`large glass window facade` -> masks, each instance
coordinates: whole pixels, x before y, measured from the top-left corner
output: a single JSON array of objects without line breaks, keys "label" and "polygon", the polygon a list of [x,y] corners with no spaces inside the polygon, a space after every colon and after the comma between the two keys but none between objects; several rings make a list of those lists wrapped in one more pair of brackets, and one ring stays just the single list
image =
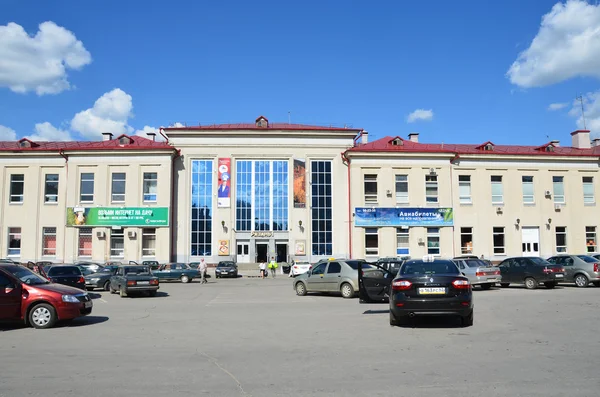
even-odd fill
[{"label": "large glass window facade", "polygon": [[255,173],[254,190],[255,198],[254,203],[255,207],[254,216],[254,230],[265,231],[270,230],[270,219],[271,193],[270,189],[271,179],[271,163],[268,161],[254,161]]},{"label": "large glass window facade", "polygon": [[332,193],[331,170],[331,161],[311,161],[311,168],[312,228],[312,255],[332,255],[333,250],[332,245]]},{"label": "large glass window facade", "polygon": [[191,177],[192,195],[192,201],[191,256],[207,256],[212,255],[212,207],[213,185],[213,160],[192,160],[192,173]]}]

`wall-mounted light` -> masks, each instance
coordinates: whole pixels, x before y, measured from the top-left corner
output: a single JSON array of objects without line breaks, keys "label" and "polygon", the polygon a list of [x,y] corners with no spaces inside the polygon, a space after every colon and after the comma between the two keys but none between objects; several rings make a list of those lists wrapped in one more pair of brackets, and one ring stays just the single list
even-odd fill
[{"label": "wall-mounted light", "polygon": [[550,224],[551,224],[552,220],[551,218],[548,218],[547,223]]},{"label": "wall-mounted light", "polygon": [[520,224],[520,220],[518,217],[516,220],[516,224],[519,225]]},{"label": "wall-mounted light", "polygon": [[224,229],[225,227],[225,221],[223,221],[225,220],[221,221],[221,224]]},{"label": "wall-mounted light", "polygon": [[299,227],[302,227],[303,222],[301,221],[303,220],[300,220],[298,221]]}]

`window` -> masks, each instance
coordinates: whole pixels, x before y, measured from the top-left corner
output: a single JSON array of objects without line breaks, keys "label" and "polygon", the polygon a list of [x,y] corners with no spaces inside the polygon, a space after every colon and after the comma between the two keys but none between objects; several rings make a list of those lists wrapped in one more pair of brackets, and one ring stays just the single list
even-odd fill
[{"label": "window", "polygon": [[426,203],[438,203],[438,188],[437,175],[426,175],[425,180],[426,181],[425,185],[426,193]]},{"label": "window", "polygon": [[409,203],[408,188],[408,175],[396,175],[395,177],[396,199],[396,203],[401,204]]},{"label": "window", "polygon": [[504,227],[493,227],[493,251],[494,255],[504,255],[505,253],[505,240]]},{"label": "window", "polygon": [[471,227],[462,227],[460,228],[461,240],[461,254],[472,254],[473,252],[473,228]]},{"label": "window", "polygon": [[56,227],[44,227],[42,231],[42,256],[56,256],[56,231],[57,231]]},{"label": "window", "polygon": [[24,174],[11,174],[10,181],[10,203],[22,203],[24,199]]},{"label": "window", "polygon": [[327,265],[327,263],[322,263],[313,269],[312,272],[313,275],[321,275],[325,273],[325,269]]},{"label": "window", "polygon": [[523,203],[526,204],[534,204],[534,195],[533,176],[522,176],[522,191]]},{"label": "window", "polygon": [[562,176],[554,176],[552,177],[553,185],[553,190],[554,202],[557,203],[565,203],[564,179],[564,177]]},{"label": "window", "polygon": [[117,257],[121,258],[124,257],[124,233],[123,229],[112,229],[110,236],[110,257]]},{"label": "window", "polygon": [[144,172],[143,175],[143,202],[157,202],[157,172]]},{"label": "window", "polygon": [[458,180],[459,178],[459,200],[461,204],[472,204],[471,191],[471,179],[469,175],[459,175]]},{"label": "window", "polygon": [[377,175],[364,175],[364,196],[365,204],[377,204],[378,199],[377,188],[378,190],[377,183]]},{"label": "window", "polygon": [[596,227],[594,226],[586,226],[586,252],[589,253],[595,253],[596,251],[597,244],[596,235]]},{"label": "window", "polygon": [[397,250],[397,255],[402,256],[406,256],[410,255],[409,242],[409,228],[396,228]]},{"label": "window", "polygon": [[272,164],[272,216],[272,230],[283,231],[288,231],[288,207],[289,203],[288,196],[288,161],[273,161]]},{"label": "window", "polygon": [[556,250],[557,253],[566,253],[567,251],[567,238],[566,227],[557,227],[559,226],[555,227]]},{"label": "window", "polygon": [[92,228],[86,227],[84,228],[79,228],[78,245],[78,257],[92,257]]},{"label": "window", "polygon": [[80,178],[80,202],[94,202],[94,173],[82,173]]},{"label": "window", "polygon": [[492,204],[503,204],[503,189],[502,176],[491,176],[492,201]]},{"label": "window", "polygon": [[156,228],[144,228],[142,231],[142,256],[149,257],[154,257],[156,254]]},{"label": "window", "polygon": [[112,173],[112,179],[111,202],[125,202],[126,178],[126,173]]},{"label": "window", "polygon": [[311,211],[312,215],[312,255],[332,255],[333,250],[332,241],[332,198],[331,161],[311,161],[311,201],[312,207]]},{"label": "window", "polygon": [[254,226],[254,230],[261,231],[266,231],[270,230],[271,220],[271,199],[272,197],[270,187],[272,179],[271,176],[271,161],[256,161],[254,164],[255,169],[254,178],[254,193],[255,199]]},{"label": "window", "polygon": [[434,255],[440,255],[440,237],[439,228],[427,228],[427,254]]},{"label": "window", "polygon": [[327,268],[327,274],[336,274],[341,273],[341,266],[339,263],[335,262],[330,262]]},{"label": "window", "polygon": [[238,160],[236,163],[236,230],[241,231],[251,231],[253,222],[252,211],[252,207],[253,197],[252,193],[253,189],[253,161],[243,160]]},{"label": "window", "polygon": [[7,251],[8,256],[20,256],[21,252],[21,227],[12,227],[8,229],[8,253]]},{"label": "window", "polygon": [[378,256],[378,228],[365,228],[365,256]]},{"label": "window", "polygon": [[595,202],[595,197],[594,188],[593,177],[584,177],[582,178],[583,184],[583,192],[584,204],[594,204]]},{"label": "window", "polygon": [[45,174],[45,182],[44,203],[58,203],[58,194],[59,174]]},{"label": "window", "polygon": [[208,256],[212,255],[212,224],[213,216],[212,212],[213,182],[213,160],[192,160],[192,189],[191,193],[192,213],[192,217],[191,256]]}]

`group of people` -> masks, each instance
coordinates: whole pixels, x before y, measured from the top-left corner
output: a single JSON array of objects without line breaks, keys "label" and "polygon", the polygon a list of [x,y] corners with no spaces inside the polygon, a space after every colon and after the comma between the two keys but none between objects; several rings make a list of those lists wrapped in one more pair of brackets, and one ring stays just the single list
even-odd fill
[{"label": "group of people", "polygon": [[277,277],[276,276],[276,269],[278,268],[278,264],[273,256],[268,264],[266,262],[262,262],[259,264],[260,274],[263,279],[266,277],[268,278],[268,273],[267,268],[268,268],[273,278]]}]

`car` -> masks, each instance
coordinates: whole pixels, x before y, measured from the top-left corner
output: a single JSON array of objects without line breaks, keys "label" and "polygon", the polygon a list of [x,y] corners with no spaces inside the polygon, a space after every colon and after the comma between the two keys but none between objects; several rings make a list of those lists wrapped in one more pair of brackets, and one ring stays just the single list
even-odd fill
[{"label": "car", "polygon": [[51,328],[58,320],[69,320],[88,315],[92,312],[93,304],[91,299],[87,293],[75,288],[64,285],[52,283],[26,267],[14,264],[0,264],[0,320],[9,321],[21,321],[30,326],[40,329]]},{"label": "car", "polygon": [[587,255],[557,255],[547,259],[547,261],[553,264],[562,266],[566,271],[565,282],[574,282],[577,287],[587,287],[591,283],[596,286],[600,286],[600,259]]},{"label": "car", "polygon": [[142,265],[147,266],[149,266],[152,271],[157,270],[159,269],[160,265],[158,261],[142,261]]},{"label": "car", "polygon": [[375,265],[379,266],[394,273],[397,273],[402,264],[406,261],[410,259],[410,256],[406,256],[402,257],[386,257],[378,259],[375,263]]},{"label": "car", "polygon": [[218,278],[229,277],[238,278],[238,268],[235,262],[231,261],[220,261],[217,265],[215,272],[215,277]]},{"label": "car", "polygon": [[308,293],[316,292],[325,293],[334,292],[341,293],[342,297],[347,299],[355,297],[356,292],[359,288],[358,277],[358,272],[359,266],[366,268],[372,267],[364,260],[340,259],[331,259],[317,262],[309,271],[295,277],[293,283],[293,287],[297,295],[304,296]]},{"label": "car", "polygon": [[152,271],[152,274],[160,280],[179,280],[183,283],[189,283],[195,278],[199,277],[199,273],[198,270],[193,269],[184,263],[171,263],[162,265],[156,270]]},{"label": "car", "polygon": [[507,288],[511,283],[520,284],[524,284],[527,289],[536,289],[539,284],[543,284],[546,288],[551,289],[555,287],[557,283],[565,280],[565,271],[563,267],[559,265],[555,265],[539,257],[515,257],[508,258],[501,262],[498,266],[500,270],[502,278],[500,285]]},{"label": "car", "polygon": [[73,264],[77,266],[82,270],[85,276],[85,274],[89,274],[97,272],[101,270],[101,269],[105,266],[98,263],[92,262],[83,261],[80,261]]},{"label": "car", "polygon": [[88,290],[91,290],[99,288],[103,289],[106,291],[110,291],[110,278],[115,275],[118,267],[113,265],[111,266],[103,267],[97,272],[89,274],[84,276],[85,281],[85,285]]},{"label": "car", "polygon": [[469,280],[472,286],[479,286],[486,291],[496,284],[501,282],[502,278],[500,270],[496,267],[490,265],[484,261],[476,257],[465,257],[462,256],[451,259],[457,265],[459,269]]},{"label": "car", "polygon": [[[474,317],[474,309],[472,297],[472,287],[467,277],[462,275],[455,263],[450,260],[436,259],[429,255],[420,260],[412,259],[403,263],[395,277],[391,282],[391,288],[389,300],[389,322],[391,326],[399,326],[407,324],[409,320],[416,316],[457,316],[461,318],[462,326],[467,327],[473,325]],[[369,288],[365,292],[369,294]]]},{"label": "car", "polygon": [[72,265],[52,265],[45,271],[46,277],[50,282],[66,285],[77,288],[85,290],[85,280],[81,271],[79,267]]},{"label": "car", "polygon": [[309,262],[305,261],[298,261],[293,264],[291,268],[289,273],[291,277],[295,277],[299,275],[307,272],[312,266]]},{"label": "car", "polygon": [[135,293],[145,293],[151,296],[155,296],[159,288],[159,279],[151,273],[150,268],[147,266],[140,265],[134,266],[126,266],[122,265],[117,267],[115,274],[110,279],[109,291],[114,294],[118,292],[121,297],[126,297],[130,294]]}]

